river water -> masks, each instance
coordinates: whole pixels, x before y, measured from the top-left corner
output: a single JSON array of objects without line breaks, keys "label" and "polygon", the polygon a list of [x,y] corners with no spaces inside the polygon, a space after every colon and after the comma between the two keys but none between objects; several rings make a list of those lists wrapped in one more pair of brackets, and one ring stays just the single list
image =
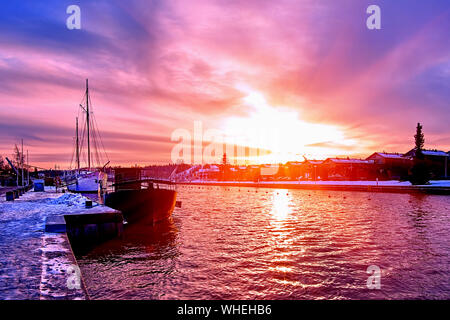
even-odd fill
[{"label": "river water", "polygon": [[[185,186],[178,188],[178,200],[182,200],[182,208],[176,208],[170,221],[153,226],[127,226],[123,237],[106,243],[77,258],[91,299],[450,299],[450,196],[352,192]],[[368,269],[372,264],[381,268],[380,289],[367,289]]]}]

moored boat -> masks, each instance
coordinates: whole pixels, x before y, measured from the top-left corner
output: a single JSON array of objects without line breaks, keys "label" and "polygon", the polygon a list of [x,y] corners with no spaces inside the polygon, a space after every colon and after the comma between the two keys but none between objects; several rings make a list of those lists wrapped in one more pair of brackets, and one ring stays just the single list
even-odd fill
[{"label": "moored boat", "polygon": [[175,189],[175,184],[169,181],[150,179],[141,179],[139,168],[120,168],[115,170],[115,181],[113,185],[114,191],[105,194],[105,205],[121,211],[125,219],[129,223],[137,222],[147,224],[153,224],[168,219],[171,215],[175,206],[177,193]]},{"label": "moored boat", "polygon": [[[92,103],[90,97],[88,81],[86,78],[86,89],[83,99],[84,105],[79,105],[79,112],[82,112],[84,116],[81,122],[81,134],[79,131],[79,125],[78,116],[76,119],[76,131],[74,149],[70,166],[72,170],[72,174],[66,176],[65,181],[69,192],[78,193],[98,193],[102,191],[101,189],[106,187],[107,182],[105,169],[109,162],[109,160],[105,150],[99,147],[103,147],[103,142],[97,126],[92,108]],[[84,167],[81,166],[81,157],[87,160]],[[91,152],[91,145],[92,145],[94,152]],[[83,150],[85,146],[88,150]]]}]

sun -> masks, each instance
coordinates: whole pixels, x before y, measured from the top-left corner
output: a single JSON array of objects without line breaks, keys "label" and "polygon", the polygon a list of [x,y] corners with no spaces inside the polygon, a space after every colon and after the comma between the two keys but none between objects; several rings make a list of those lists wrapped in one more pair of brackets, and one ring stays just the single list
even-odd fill
[{"label": "sun", "polygon": [[223,120],[223,130],[230,141],[239,142],[249,147],[269,151],[262,155],[261,152],[249,161],[255,163],[282,163],[295,160],[303,160],[303,156],[309,158],[325,158],[337,154],[342,154],[344,150],[338,150],[332,146],[351,146],[355,144],[354,140],[346,138],[342,129],[336,125],[310,123],[300,119],[299,111],[291,107],[269,105],[263,94],[256,91],[251,91],[242,100],[242,104],[246,109],[248,116],[242,117],[230,117]]}]

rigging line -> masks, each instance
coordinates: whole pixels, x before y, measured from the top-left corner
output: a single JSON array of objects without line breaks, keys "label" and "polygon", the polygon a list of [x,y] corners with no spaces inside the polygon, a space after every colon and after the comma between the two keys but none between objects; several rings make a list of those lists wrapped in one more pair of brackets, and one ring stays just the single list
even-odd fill
[{"label": "rigging line", "polygon": [[[98,161],[97,152],[96,141],[95,134],[95,130],[92,130],[91,133],[91,138],[92,136],[91,143],[91,150],[93,150],[93,154],[92,161],[94,165],[95,166]],[[92,129],[94,129],[93,127]]]},{"label": "rigging line", "polygon": [[[95,114],[93,112],[89,112],[91,113],[93,132],[94,132],[95,140],[94,142],[96,147],[97,156],[99,163],[100,167],[103,163],[99,161],[103,161],[102,157],[100,156],[102,150],[100,150],[100,154],[98,154],[99,150],[97,149],[100,149],[97,140],[99,140],[106,158],[109,162],[109,158],[106,152],[101,135],[98,124],[96,120]],[[93,110],[93,106],[90,95],[88,98],[91,106],[91,110]]]},{"label": "rigging line", "polygon": [[72,167],[72,166],[74,155],[76,151],[76,141],[73,141],[74,149],[73,148],[70,164],[69,169],[73,168]]},{"label": "rigging line", "polygon": [[84,154],[83,151],[84,144],[86,131],[86,124],[84,120],[82,123],[83,130],[82,128],[82,133],[80,147],[80,155],[84,156],[83,157],[83,162],[86,163],[85,159],[86,159]]},{"label": "rigging line", "polygon": [[98,140],[97,134],[98,135],[97,129],[96,131],[94,126],[94,145],[95,151],[97,158],[98,165],[101,166],[101,162],[102,160],[99,153]]},{"label": "rigging line", "polygon": [[81,161],[82,163],[86,163],[86,158],[84,153],[82,154],[81,155]]},{"label": "rigging line", "polygon": [[[106,154],[106,149],[104,145],[100,129],[94,113],[92,113],[93,125],[95,132],[96,136],[96,140],[97,150],[99,153],[99,160],[101,161],[100,165],[102,166],[104,161],[102,153],[102,151],[107,161],[109,161],[109,158],[107,152]],[[92,105],[93,105],[90,97],[89,96],[89,100],[91,104]],[[98,141],[98,139],[100,141],[100,145]]]},{"label": "rigging line", "polygon": [[83,128],[85,128],[85,122],[86,118],[85,116],[81,117],[80,118],[80,113],[81,111],[84,115],[86,112],[84,108],[85,101],[86,95],[86,93],[84,93],[83,97],[79,105],[78,111],[78,115],[79,119],[82,119],[82,123],[81,123]]},{"label": "rigging line", "polygon": [[[71,159],[70,166],[69,168],[71,169],[72,167],[74,155],[76,152],[76,142],[74,142],[74,146]],[[79,116],[80,114],[80,108],[81,110],[80,106],[82,103],[84,99],[85,93],[83,97],[83,98],[78,106],[77,111],[77,117],[80,118]]]},{"label": "rigging line", "polygon": [[94,130],[96,131],[95,136],[96,141],[95,142],[96,147],[96,151],[98,155],[98,158],[100,162],[100,164],[99,162],[100,165],[103,160],[101,153],[101,152],[99,144],[99,132],[98,130]]},{"label": "rigging line", "polygon": [[[71,159],[70,165],[69,169],[72,169],[72,167],[74,156],[76,152],[76,136],[75,139],[73,143],[73,149]],[[77,116],[79,119],[80,108],[78,105],[77,112]]]},{"label": "rigging line", "polygon": [[102,165],[104,158],[103,160],[102,154],[100,148],[101,150],[99,143],[100,137],[100,133],[98,129],[98,126],[95,120],[95,117],[93,117],[93,125],[95,133],[95,142],[97,154],[100,165]]},{"label": "rigging line", "polygon": [[81,105],[85,105],[84,104],[86,100],[86,88],[84,88],[84,91],[81,102],[80,103]]},{"label": "rigging line", "polygon": [[97,142],[95,142],[96,151],[96,155],[99,168],[100,166],[101,168],[101,163],[102,161],[99,154],[98,149]]},{"label": "rigging line", "polygon": [[85,96],[86,98],[86,93],[84,93],[83,97],[78,106],[78,118],[80,115],[80,111],[84,109],[80,107],[83,106],[84,106]]},{"label": "rigging line", "polygon": [[90,139],[91,149],[90,147],[91,153],[91,158],[92,162],[94,165],[95,167],[95,131],[92,125],[92,121],[91,116],[90,114],[90,119],[89,123],[90,129],[89,134],[90,132]]},{"label": "rigging line", "polygon": [[70,169],[72,168],[72,165],[75,153],[76,153],[76,137],[73,137],[73,146],[71,159],[70,164],[69,170]]},{"label": "rigging line", "polygon": [[83,133],[83,138],[82,142],[83,142],[80,150],[81,150],[80,152],[82,160],[81,158],[81,160],[84,165],[84,167],[86,167],[87,161],[86,152],[83,147],[84,145],[84,135]]},{"label": "rigging line", "polygon": [[106,152],[106,148],[104,147],[103,140],[101,136],[101,134],[98,128],[98,126],[95,116],[94,117],[93,116],[94,120],[94,121],[96,125],[99,136],[100,142],[102,146],[104,154],[105,154],[106,158],[107,161],[111,161],[110,160],[107,153]]},{"label": "rigging line", "polygon": [[83,150],[84,145],[85,129],[85,125],[83,122],[83,127],[81,135],[80,144],[80,154]]},{"label": "rigging line", "polygon": [[97,151],[98,153],[96,142],[96,134],[95,130],[94,123],[92,120],[92,118],[94,115],[93,110],[94,110],[90,95],[87,95],[87,100],[89,101],[90,109],[89,115],[90,119],[89,124],[91,126],[92,130],[93,139],[95,154],[93,155],[97,154],[97,161],[99,161]]},{"label": "rigging line", "polygon": [[92,130],[91,131],[92,135],[92,139],[91,140],[94,152],[93,157],[94,163],[94,165],[96,160],[99,166],[101,160],[98,151],[98,146],[97,139],[98,141],[97,132],[93,121],[91,121],[91,126]]},{"label": "rigging line", "polygon": [[[79,144],[77,145],[77,138],[79,141],[79,136],[76,136],[80,133],[77,131],[79,131],[77,127],[75,130],[75,137],[73,139],[73,146],[74,144],[72,155],[70,166],[70,169],[72,169],[72,164],[74,164],[74,168],[78,167],[77,166],[77,161],[73,162],[74,157],[75,159],[75,155],[77,152],[77,147],[79,148]],[[77,120],[77,124],[78,126],[78,122]]]}]

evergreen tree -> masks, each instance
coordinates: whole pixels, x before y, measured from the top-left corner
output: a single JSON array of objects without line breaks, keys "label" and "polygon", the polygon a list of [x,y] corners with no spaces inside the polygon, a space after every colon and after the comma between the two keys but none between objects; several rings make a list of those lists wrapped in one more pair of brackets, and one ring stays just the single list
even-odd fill
[{"label": "evergreen tree", "polygon": [[423,157],[422,151],[424,147],[424,141],[425,143],[424,135],[422,131],[423,126],[419,123],[418,122],[416,129],[416,134],[414,135],[415,141],[415,145],[416,157],[422,158],[422,155]]},{"label": "evergreen tree", "polygon": [[430,173],[422,151],[424,147],[424,135],[422,131],[422,125],[418,122],[416,129],[416,134],[414,135],[415,141],[415,155],[413,161],[413,166],[411,170],[410,182],[415,185],[419,185],[428,184],[430,177]]}]

